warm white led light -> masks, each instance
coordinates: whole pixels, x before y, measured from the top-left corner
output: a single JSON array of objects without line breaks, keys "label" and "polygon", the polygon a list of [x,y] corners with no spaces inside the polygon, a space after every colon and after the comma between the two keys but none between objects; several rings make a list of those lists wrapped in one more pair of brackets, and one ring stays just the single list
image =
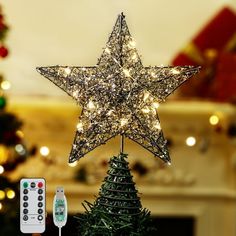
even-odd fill
[{"label": "warm white led light", "polygon": [[11,83],[9,81],[5,80],[1,82],[1,88],[4,90],[9,90],[11,86]]},{"label": "warm white led light", "polygon": [[128,119],[124,118],[123,117],[120,121],[120,123],[121,127],[125,126],[128,122]]},{"label": "warm white led light", "polygon": [[149,98],[150,94],[149,92],[145,92],[143,98],[144,103],[148,98]]},{"label": "warm white led light", "polygon": [[124,73],[126,77],[130,77],[130,71],[127,69],[123,69],[123,73]]},{"label": "warm white led light", "polygon": [[136,44],[136,43],[133,39],[129,41],[128,46],[131,48],[135,48]]},{"label": "warm white led light", "polygon": [[1,164],[0,166],[0,174],[3,174],[4,172],[4,168]]},{"label": "warm white led light", "polygon": [[105,48],[105,52],[109,54],[110,54],[110,49],[109,48]]},{"label": "warm white led light", "polygon": [[159,129],[157,130],[161,130],[161,127],[160,122],[156,122],[156,124],[154,124],[154,128]]},{"label": "warm white led light", "polygon": [[218,124],[220,119],[219,118],[217,115],[212,115],[211,117],[210,115],[209,122],[211,125],[217,125]]},{"label": "warm white led light", "polygon": [[71,69],[68,67],[64,69],[66,75],[69,75],[71,73]]},{"label": "warm white led light", "polygon": [[89,109],[91,110],[95,109],[95,104],[91,101],[89,101],[88,106]]},{"label": "warm white led light", "polygon": [[7,190],[6,194],[8,199],[13,199],[15,197],[15,193],[12,189],[8,189],[10,190]]},{"label": "warm white led light", "polygon": [[149,114],[150,110],[148,107],[146,107],[142,109],[142,112],[147,114],[148,112]]},{"label": "warm white led light", "polygon": [[2,202],[1,204],[0,202],[0,212],[2,210],[3,206]]},{"label": "warm white led light", "polygon": [[83,126],[82,122],[79,122],[76,127],[78,131],[82,131],[83,130]]},{"label": "warm white led light", "polygon": [[152,105],[155,109],[159,108],[160,104],[157,102],[153,102]]},{"label": "warm white led light", "polygon": [[6,196],[5,191],[1,190],[0,191],[0,200],[6,199],[5,198]]},{"label": "warm white led light", "polygon": [[180,71],[174,68],[172,69],[171,70],[172,74],[176,74],[174,75],[180,74]]},{"label": "warm white led light", "polygon": [[42,146],[40,149],[40,154],[43,156],[48,156],[50,152],[49,148],[46,146]]},{"label": "warm white led light", "polygon": [[189,146],[194,146],[196,143],[196,138],[192,136],[191,136],[187,138],[186,141],[186,145]]}]

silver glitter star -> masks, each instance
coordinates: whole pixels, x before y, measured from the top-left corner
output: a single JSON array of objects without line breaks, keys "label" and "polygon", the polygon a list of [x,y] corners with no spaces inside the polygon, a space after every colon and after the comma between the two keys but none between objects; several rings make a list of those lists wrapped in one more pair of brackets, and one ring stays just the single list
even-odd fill
[{"label": "silver glitter star", "polygon": [[159,104],[179,86],[188,79],[199,71],[199,67],[186,66],[168,67],[144,67],[135,47],[135,43],[129,32],[124,15],[120,13],[104,50],[96,66],[88,67],[54,66],[37,68],[38,72],[50,80],[74,98],[79,104],[83,108],[77,128],[76,134],[68,162],[72,163],[102,144],[105,144],[108,140],[117,135],[123,135],[138,143],[158,157],[170,164],[170,159],[166,143],[161,128],[157,112]]}]

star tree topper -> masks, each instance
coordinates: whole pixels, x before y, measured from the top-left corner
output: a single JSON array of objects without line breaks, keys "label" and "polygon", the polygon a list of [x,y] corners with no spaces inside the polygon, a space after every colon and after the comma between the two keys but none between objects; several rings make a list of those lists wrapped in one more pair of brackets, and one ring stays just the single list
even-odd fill
[{"label": "star tree topper", "polygon": [[104,50],[97,64],[91,67],[63,66],[38,67],[36,70],[66,92],[76,100],[82,108],[82,112],[78,122],[76,134],[70,155],[69,162],[71,163],[79,159],[92,150],[119,134],[129,138],[142,146],[164,161],[170,164],[170,158],[168,152],[167,145],[162,132],[157,112],[158,105],[179,86],[188,79],[199,71],[199,67],[186,66],[168,67],[144,67],[135,47],[135,43],[129,32],[124,15],[120,13]]}]

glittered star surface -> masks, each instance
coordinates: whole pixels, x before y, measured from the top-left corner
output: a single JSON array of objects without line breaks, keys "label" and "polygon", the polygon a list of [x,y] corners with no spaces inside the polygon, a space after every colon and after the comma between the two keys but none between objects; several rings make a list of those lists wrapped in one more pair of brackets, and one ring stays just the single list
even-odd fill
[{"label": "glittered star surface", "polygon": [[78,122],[76,134],[68,162],[73,162],[84,156],[84,155],[117,135],[123,135],[138,143],[158,157],[166,162],[170,163],[170,159],[166,143],[161,128],[157,112],[160,103],[179,86],[185,81],[198,72],[200,68],[191,66],[175,67],[144,67],[137,52],[135,42],[130,34],[123,13],[118,18],[104,50],[96,66],[90,67],[53,66],[49,67],[38,67],[37,71],[54,83],[66,92],[76,100],[82,108],[82,112]]}]

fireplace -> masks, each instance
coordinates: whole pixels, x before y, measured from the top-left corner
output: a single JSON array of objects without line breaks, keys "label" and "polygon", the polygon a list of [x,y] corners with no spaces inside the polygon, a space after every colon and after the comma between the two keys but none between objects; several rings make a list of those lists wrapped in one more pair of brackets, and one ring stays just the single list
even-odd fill
[{"label": "fireplace", "polygon": [[195,221],[194,217],[177,217],[179,216],[173,217],[174,216],[170,217],[153,217],[153,222],[157,229],[157,234],[149,235],[152,236],[156,236],[158,233],[158,236],[171,236],[175,235],[180,236],[195,236]]}]

